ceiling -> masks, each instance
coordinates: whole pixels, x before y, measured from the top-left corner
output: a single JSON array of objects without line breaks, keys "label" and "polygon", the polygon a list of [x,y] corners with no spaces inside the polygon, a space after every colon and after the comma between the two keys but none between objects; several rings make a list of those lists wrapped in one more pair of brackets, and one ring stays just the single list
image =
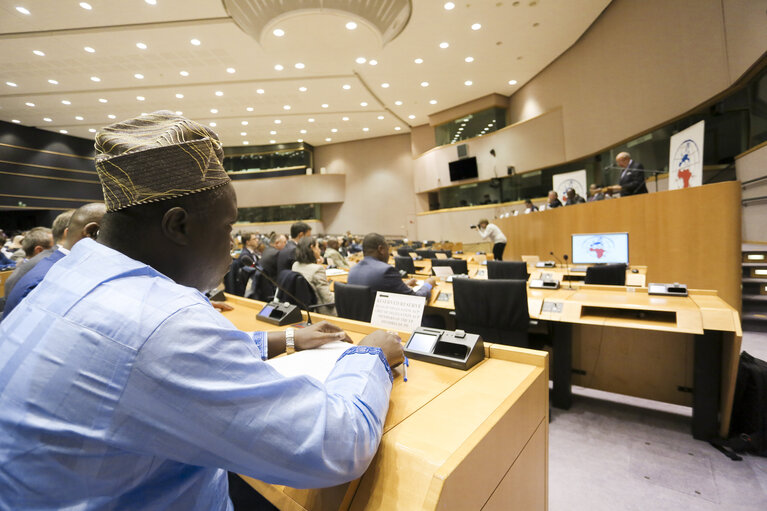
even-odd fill
[{"label": "ceiling", "polygon": [[[17,0],[0,0],[0,120],[91,139],[99,127],[143,113],[167,108],[214,127],[226,147],[302,141],[317,145],[409,132],[410,127],[429,123],[429,115],[492,93],[511,95],[573,44],[609,4],[609,0],[477,0],[457,3],[449,11],[442,0],[413,0],[410,18],[403,30],[384,46],[384,36],[361,16],[334,9],[301,10],[264,21],[260,41],[245,34],[216,0]],[[353,31],[345,27],[351,20],[358,25]],[[358,0],[376,7],[375,0]],[[291,1],[305,5],[319,2]]]}]

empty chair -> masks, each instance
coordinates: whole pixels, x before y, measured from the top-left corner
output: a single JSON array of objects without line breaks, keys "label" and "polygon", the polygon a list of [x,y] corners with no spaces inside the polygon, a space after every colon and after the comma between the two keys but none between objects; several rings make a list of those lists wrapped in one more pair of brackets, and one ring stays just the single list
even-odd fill
[{"label": "empty chair", "polygon": [[399,256],[394,256],[395,263],[394,267],[398,270],[404,271],[408,274],[413,274],[416,272],[414,263],[411,257],[407,256],[403,257],[398,255]]},{"label": "empty chair", "polygon": [[587,268],[585,279],[585,284],[609,285],[624,286],[625,284],[625,277],[627,265],[623,263],[616,264],[611,264],[594,266]]},{"label": "empty chair", "polygon": [[339,317],[361,321],[369,322],[371,318],[376,295],[370,287],[339,282],[335,282],[334,290],[336,310]]},{"label": "empty chair", "polygon": [[496,343],[525,347],[529,346],[528,337],[529,318],[526,281],[507,279],[486,280],[468,279],[454,279],[453,284],[456,324],[457,328],[472,333],[481,335],[485,342]]},{"label": "empty chair", "polygon": [[[291,296],[281,290],[277,290],[276,297],[282,302],[286,301],[302,308],[313,309],[317,307],[317,298],[314,291],[309,283],[300,273],[290,270],[283,270],[278,273],[277,283],[291,294]],[[324,306],[329,304],[320,304]]]},{"label": "empty chair", "polygon": [[527,263],[514,261],[487,261],[487,275],[488,279],[512,279],[527,280],[529,276],[527,269]]},{"label": "empty chair", "polygon": [[411,250],[411,248],[407,246],[405,246],[397,248],[397,254],[400,256],[405,257],[409,257],[409,254]]},{"label": "empty chair", "polygon": [[450,266],[452,269],[454,274],[468,274],[468,265],[466,260],[458,259],[434,259],[431,261],[432,267],[439,266]]},{"label": "empty chair", "polygon": [[430,249],[417,249],[415,251],[417,255],[425,259],[434,259],[436,256],[434,251]]}]

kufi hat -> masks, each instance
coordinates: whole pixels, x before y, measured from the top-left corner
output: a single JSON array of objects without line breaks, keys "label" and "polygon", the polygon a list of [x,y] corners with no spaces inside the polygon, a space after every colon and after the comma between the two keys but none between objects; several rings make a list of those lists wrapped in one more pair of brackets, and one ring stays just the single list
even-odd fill
[{"label": "kufi hat", "polygon": [[107,211],[114,211],[141,204],[165,200],[209,190],[229,183],[230,179],[223,167],[223,151],[217,135],[207,127],[169,111],[158,111],[107,126],[97,133],[95,147],[97,152],[95,163],[104,194]]}]

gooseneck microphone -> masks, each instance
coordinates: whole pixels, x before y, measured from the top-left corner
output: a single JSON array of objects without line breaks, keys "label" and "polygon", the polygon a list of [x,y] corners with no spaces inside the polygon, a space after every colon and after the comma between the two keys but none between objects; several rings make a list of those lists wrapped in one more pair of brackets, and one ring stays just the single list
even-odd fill
[{"label": "gooseneck microphone", "polygon": [[[284,292],[288,296],[295,300],[298,305],[302,310],[306,312],[307,318],[307,325],[311,325],[312,323],[311,317],[307,305],[302,301],[296,297],[267,274],[265,272],[261,265],[257,264],[255,268],[259,271],[260,275],[264,277],[276,287],[280,291]],[[278,301],[275,296],[271,301]]]},{"label": "gooseneck microphone", "polygon": [[553,251],[550,251],[550,255],[561,265],[564,265],[560,259],[555,255]]},{"label": "gooseneck microphone", "polygon": [[[568,261],[569,257],[568,254],[564,254],[563,257],[565,263],[568,276],[569,277],[569,265]],[[572,283],[571,285],[572,279],[568,278],[568,289],[572,289]]]}]

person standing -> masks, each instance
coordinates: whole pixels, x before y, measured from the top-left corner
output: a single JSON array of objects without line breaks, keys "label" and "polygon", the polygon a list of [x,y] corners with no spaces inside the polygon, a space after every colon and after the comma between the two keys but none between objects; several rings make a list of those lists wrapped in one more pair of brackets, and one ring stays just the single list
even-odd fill
[{"label": "person standing", "polygon": [[647,187],[646,189],[644,168],[642,164],[633,160],[628,152],[621,152],[616,157],[616,164],[622,168],[619,183],[621,196],[628,196],[637,194],[648,193]]},{"label": "person standing", "polygon": [[483,240],[490,240],[493,244],[492,253],[493,251],[494,260],[501,261],[505,247],[507,243],[507,239],[498,226],[489,222],[487,219],[480,219],[480,220],[477,226],[472,226],[472,228],[477,228],[478,232]]}]

